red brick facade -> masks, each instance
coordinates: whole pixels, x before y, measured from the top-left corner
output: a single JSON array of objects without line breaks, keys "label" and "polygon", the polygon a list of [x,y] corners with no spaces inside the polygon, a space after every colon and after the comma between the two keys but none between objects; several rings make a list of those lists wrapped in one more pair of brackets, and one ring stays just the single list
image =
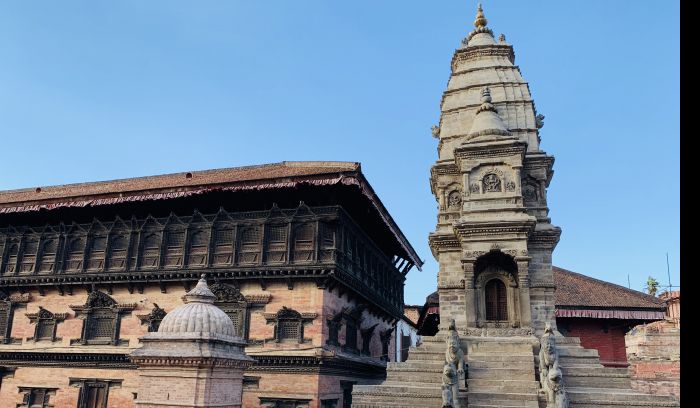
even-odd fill
[{"label": "red brick facade", "polygon": [[598,350],[601,363],[606,366],[627,366],[627,359],[625,349],[625,334],[629,326],[629,322],[623,320],[613,319],[562,318],[557,318],[557,326],[562,334],[568,337],[579,337],[584,348]]}]

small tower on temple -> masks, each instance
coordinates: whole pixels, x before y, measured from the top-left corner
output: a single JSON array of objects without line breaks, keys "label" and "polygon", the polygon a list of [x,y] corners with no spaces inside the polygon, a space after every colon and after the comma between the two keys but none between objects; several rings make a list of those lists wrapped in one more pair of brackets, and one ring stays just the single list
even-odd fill
[{"label": "small tower on temple", "polygon": [[136,402],[137,408],[149,408],[174,406],[188,408],[220,407],[235,408],[242,406],[242,385],[243,371],[255,361],[244,353],[245,342],[239,337],[235,336],[233,323],[226,313],[212,303],[217,299],[207,285],[203,275],[196,286],[184,296],[185,304],[174,309],[164,317],[157,332],[148,333],[140,339],[144,346],[131,353],[131,360],[138,365],[139,387]]}]

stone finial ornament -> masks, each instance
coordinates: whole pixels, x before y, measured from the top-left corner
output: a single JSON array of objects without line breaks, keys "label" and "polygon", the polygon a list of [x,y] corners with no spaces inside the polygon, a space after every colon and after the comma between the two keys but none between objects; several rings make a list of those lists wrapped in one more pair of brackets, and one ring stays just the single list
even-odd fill
[{"label": "stone finial ornament", "polygon": [[499,38],[499,42],[501,43],[505,43],[506,41],[506,36],[504,34],[500,34]]},{"label": "stone finial ornament", "polygon": [[435,138],[439,138],[440,132],[440,127],[436,125],[433,125],[431,128],[431,132],[433,137]]},{"label": "stone finial ornament", "polygon": [[[457,332],[455,320],[451,319],[449,327],[449,332],[446,341],[445,365],[443,369],[443,389],[448,385],[451,389],[452,405],[447,405],[453,408],[460,408],[459,397],[459,377],[465,373],[464,354],[461,348],[461,344],[459,336]],[[444,398],[446,394],[443,392],[443,407],[446,407]]]},{"label": "stone finial ornament", "polygon": [[481,3],[478,3],[477,14],[474,22],[474,26],[478,29],[481,28],[485,28],[488,22],[483,12],[482,6]]},{"label": "stone finial ornament", "polygon": [[544,124],[545,115],[541,114],[537,114],[535,118],[536,125],[537,129],[543,128]]},{"label": "stone finial ornament", "polygon": [[540,350],[539,354],[540,378],[541,388],[544,390],[547,397],[547,408],[568,408],[568,400],[563,381],[563,376],[559,366],[558,355],[555,338],[551,325],[548,321],[545,325],[544,333],[540,339]]}]

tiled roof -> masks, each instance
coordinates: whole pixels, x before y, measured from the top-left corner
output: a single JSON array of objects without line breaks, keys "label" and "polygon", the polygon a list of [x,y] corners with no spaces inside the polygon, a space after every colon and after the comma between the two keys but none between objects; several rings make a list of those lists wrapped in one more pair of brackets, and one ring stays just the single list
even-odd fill
[{"label": "tiled roof", "polygon": [[[632,309],[648,309],[665,310],[664,302],[656,297],[618,285],[596,279],[558,267],[553,266],[554,282],[556,286],[555,295],[555,307],[560,308],[588,308],[611,309],[619,308]],[[436,291],[426,297],[426,304],[439,304],[438,292]]]},{"label": "tiled roof", "polygon": [[133,192],[190,188],[251,181],[260,181],[292,177],[320,175],[332,173],[360,171],[360,164],[356,162],[282,162],[269,164],[177,173],[151,176],[83,183],[49,186],[43,186],[14,190],[0,191],[0,207],[9,205],[32,204],[59,199],[82,197],[110,195]]},{"label": "tiled roof", "polygon": [[558,267],[553,266],[554,282],[556,286],[555,295],[555,307],[632,308],[644,308],[666,310],[663,301],[653,296],[618,285],[596,279]]}]

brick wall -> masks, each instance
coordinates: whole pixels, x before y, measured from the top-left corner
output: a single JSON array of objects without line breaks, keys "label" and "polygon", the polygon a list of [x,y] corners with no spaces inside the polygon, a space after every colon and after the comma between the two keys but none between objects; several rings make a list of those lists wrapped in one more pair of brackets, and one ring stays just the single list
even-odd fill
[{"label": "brick wall", "polygon": [[630,372],[632,379],[632,387],[643,392],[660,395],[670,395],[680,399],[680,332],[679,323],[672,321],[659,321],[648,324],[636,326],[625,336],[630,367]]},{"label": "brick wall", "polygon": [[627,366],[627,358],[625,348],[625,343],[626,321],[615,319],[562,318],[557,318],[557,325],[560,331],[564,336],[571,337],[579,337],[581,341],[581,345],[585,348],[598,350],[601,363],[606,366]]}]

